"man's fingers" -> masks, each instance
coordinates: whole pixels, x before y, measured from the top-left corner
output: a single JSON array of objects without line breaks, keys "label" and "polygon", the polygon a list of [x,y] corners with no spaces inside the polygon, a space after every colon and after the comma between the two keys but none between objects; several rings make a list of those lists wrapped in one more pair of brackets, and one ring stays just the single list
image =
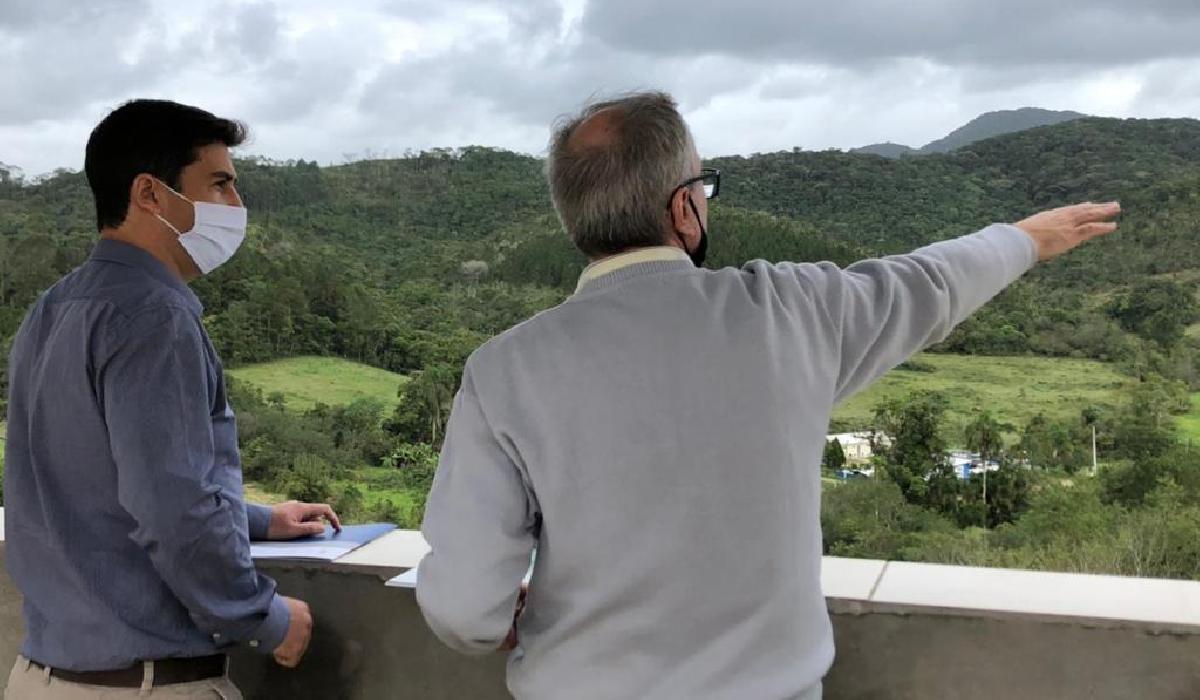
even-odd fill
[{"label": "man's fingers", "polygon": [[1079,233],[1086,239],[1108,234],[1114,232],[1117,228],[1117,222],[1095,222],[1086,224],[1078,228]]},{"label": "man's fingers", "polygon": [[1097,204],[1089,202],[1064,207],[1063,212],[1069,220],[1078,225],[1098,221],[1104,221],[1112,218],[1120,213],[1120,203],[1115,201]]},{"label": "man's fingers", "polygon": [[1082,203],[1080,204],[1070,205],[1062,208],[1062,211],[1070,222],[1077,225],[1085,222],[1087,216],[1086,212],[1092,205],[1089,203]]},{"label": "man's fingers", "polygon": [[328,504],[323,504],[319,506],[320,509],[319,514],[325,518],[338,532],[342,530],[340,520],[335,511]]},{"label": "man's fingers", "polygon": [[1119,214],[1121,210],[1120,206],[1118,202],[1110,202],[1106,203],[1089,205],[1083,211],[1082,223],[1087,223],[1099,221],[1106,221],[1111,219]]},{"label": "man's fingers", "polygon": [[329,522],[336,530],[341,531],[341,526],[340,519],[330,505],[326,504],[307,504],[304,515],[305,520],[319,519],[323,518]]},{"label": "man's fingers", "polygon": [[317,535],[324,533],[325,529],[324,523],[318,520],[316,521],[305,522],[300,525],[306,534]]}]

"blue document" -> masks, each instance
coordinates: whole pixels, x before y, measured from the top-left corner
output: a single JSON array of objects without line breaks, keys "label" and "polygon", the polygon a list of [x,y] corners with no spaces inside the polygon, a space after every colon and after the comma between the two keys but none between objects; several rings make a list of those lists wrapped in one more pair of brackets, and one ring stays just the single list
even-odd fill
[{"label": "blue document", "polygon": [[287,541],[254,542],[250,545],[253,559],[280,559],[322,561],[333,561],[396,529],[396,525],[384,523],[345,526],[340,533],[334,531],[332,527],[327,525],[322,535]]}]

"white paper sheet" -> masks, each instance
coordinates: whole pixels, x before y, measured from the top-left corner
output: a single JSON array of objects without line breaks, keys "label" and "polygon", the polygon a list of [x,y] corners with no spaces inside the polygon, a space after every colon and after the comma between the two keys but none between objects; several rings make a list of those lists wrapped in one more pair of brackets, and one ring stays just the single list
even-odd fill
[{"label": "white paper sheet", "polygon": [[[419,569],[419,565],[387,581],[385,585],[390,587],[416,589]],[[535,561],[531,561],[530,566],[525,575],[522,582],[528,584],[532,575]]]},{"label": "white paper sheet", "polygon": [[328,525],[323,535],[288,541],[266,542],[252,542],[251,553],[253,559],[279,559],[321,561],[333,561],[395,529],[394,525],[383,523],[347,526],[339,533],[335,533]]}]

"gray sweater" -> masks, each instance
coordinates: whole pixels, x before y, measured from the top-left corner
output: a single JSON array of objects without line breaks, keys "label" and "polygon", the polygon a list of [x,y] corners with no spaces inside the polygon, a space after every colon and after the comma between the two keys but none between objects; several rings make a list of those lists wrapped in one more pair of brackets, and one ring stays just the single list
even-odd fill
[{"label": "gray sweater", "polygon": [[909,255],[862,262],[843,270],[831,264],[748,264],[742,269],[703,270],[683,261],[637,263],[588,282],[574,297],[491,340],[469,359],[451,416],[441,461],[428,501],[423,530],[432,550],[422,563],[416,597],[431,628],[445,643],[466,653],[496,650],[511,626],[518,589],[536,546],[537,558],[519,631],[520,645],[509,657],[508,685],[517,698],[793,698],[816,685],[833,662],[833,636],[820,584],[821,547],[819,466],[832,407],[949,331],[1037,262],[1036,245],[1016,226],[996,225],[974,235],[925,247]]}]

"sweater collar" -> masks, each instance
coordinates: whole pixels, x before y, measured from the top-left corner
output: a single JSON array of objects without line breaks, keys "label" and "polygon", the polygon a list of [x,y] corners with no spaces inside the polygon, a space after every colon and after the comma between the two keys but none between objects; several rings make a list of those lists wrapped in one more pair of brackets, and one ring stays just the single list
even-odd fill
[{"label": "sweater collar", "polygon": [[681,249],[669,245],[638,249],[619,254],[596,261],[586,267],[580,277],[576,289],[576,293],[598,279],[632,266],[655,262],[690,262],[689,256]]}]

